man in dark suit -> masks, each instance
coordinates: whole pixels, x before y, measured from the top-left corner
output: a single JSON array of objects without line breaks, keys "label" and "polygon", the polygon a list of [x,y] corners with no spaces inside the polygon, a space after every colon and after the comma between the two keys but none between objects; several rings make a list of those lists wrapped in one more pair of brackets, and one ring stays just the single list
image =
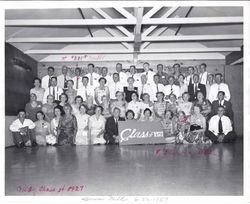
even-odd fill
[{"label": "man in dark suit", "polygon": [[107,144],[113,144],[118,143],[118,139],[117,137],[119,133],[118,128],[118,121],[125,121],[125,119],[121,117],[120,116],[120,109],[118,108],[114,108],[113,112],[113,116],[109,117],[106,122],[105,126],[105,130],[104,139],[106,140]]},{"label": "man in dark suit", "polygon": [[200,91],[203,93],[205,99],[206,97],[206,86],[203,84],[199,83],[199,76],[198,74],[194,74],[193,77],[193,81],[194,83],[189,85],[188,88],[188,92],[190,96],[190,99],[188,99],[192,102],[196,100],[197,98],[197,92]]},{"label": "man in dark suit", "polygon": [[229,117],[232,122],[233,120],[233,113],[232,106],[231,102],[224,99],[225,97],[225,92],[223,91],[219,91],[217,96],[218,100],[213,101],[212,106],[212,115],[216,115],[217,114],[217,110],[219,106],[223,106],[224,108],[224,113],[225,111],[224,115]]}]

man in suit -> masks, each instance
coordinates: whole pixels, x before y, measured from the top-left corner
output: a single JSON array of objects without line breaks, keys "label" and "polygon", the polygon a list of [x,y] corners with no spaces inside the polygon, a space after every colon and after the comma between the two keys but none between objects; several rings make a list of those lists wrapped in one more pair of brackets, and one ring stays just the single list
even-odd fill
[{"label": "man in suit", "polygon": [[236,135],[233,129],[232,123],[230,119],[226,116],[224,115],[225,111],[225,109],[223,106],[219,106],[217,109],[217,114],[212,117],[209,122],[208,129],[205,134],[213,143],[223,143],[234,142],[236,138]]},{"label": "man in suit", "polygon": [[42,78],[41,83],[41,87],[45,89],[46,89],[51,86],[51,78],[56,75],[54,75],[55,71],[54,67],[49,66],[47,70],[48,74],[43,77]]},{"label": "man in suit", "polygon": [[229,117],[232,122],[233,120],[233,113],[232,106],[231,102],[224,99],[225,97],[225,92],[223,91],[219,91],[217,96],[218,100],[214,101],[213,100],[212,107],[212,115],[216,115],[217,114],[217,110],[219,106],[223,106],[224,107],[224,111],[225,111],[224,115]]},{"label": "man in suit", "polygon": [[120,109],[118,108],[114,108],[113,112],[113,116],[109,117],[106,122],[105,126],[105,130],[104,139],[106,140],[107,144],[114,144],[118,143],[118,133],[119,135],[118,126],[118,121],[125,121],[125,119],[120,117]]},{"label": "man in suit", "polygon": [[194,83],[189,85],[188,88],[188,92],[190,96],[190,101],[192,102],[196,100],[197,98],[197,91],[201,91],[203,94],[205,99],[206,97],[206,86],[203,84],[199,83],[199,76],[198,74],[194,74],[193,77],[193,81]]}]

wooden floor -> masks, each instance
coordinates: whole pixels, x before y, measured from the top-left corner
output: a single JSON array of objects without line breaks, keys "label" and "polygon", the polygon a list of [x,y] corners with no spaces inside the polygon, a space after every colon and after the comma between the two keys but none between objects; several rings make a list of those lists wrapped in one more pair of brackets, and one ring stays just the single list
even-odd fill
[{"label": "wooden floor", "polygon": [[167,196],[190,195],[243,195],[243,145],[240,139],[234,144],[196,145],[148,145],[126,146],[81,146],[73,147],[69,146],[59,147],[41,147],[21,149],[11,148],[6,148],[5,177],[5,195],[80,195],[84,196],[95,195],[99,196],[120,195],[156,195]]}]

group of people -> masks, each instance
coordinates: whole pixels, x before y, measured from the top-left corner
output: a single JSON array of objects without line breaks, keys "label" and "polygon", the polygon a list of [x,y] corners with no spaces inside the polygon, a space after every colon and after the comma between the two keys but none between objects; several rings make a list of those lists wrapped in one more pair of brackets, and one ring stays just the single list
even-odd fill
[{"label": "group of people", "polygon": [[19,147],[41,145],[64,145],[113,144],[118,143],[118,121],[133,120],[144,122],[157,121],[161,123],[166,141],[170,143],[206,143],[231,142],[235,140],[235,134],[233,128],[233,115],[229,86],[223,82],[223,75],[219,73],[213,74],[206,71],[207,66],[204,62],[196,69],[190,65],[185,73],[179,64],[175,64],[165,72],[162,64],[157,64],[157,73],[150,68],[150,64],[146,62],[143,66],[143,72],[139,73],[137,68],[133,65],[130,66],[129,71],[125,72],[121,63],[117,63],[115,73],[109,73],[107,67],[97,68],[92,64],[88,64],[87,72],[77,67],[73,77],[69,75],[69,69],[66,65],[62,67],[62,74],[56,77],[54,67],[48,67],[46,76],[34,79],[34,86],[30,91],[30,101],[26,104],[25,109],[18,110],[18,118],[10,126],[15,144]]}]

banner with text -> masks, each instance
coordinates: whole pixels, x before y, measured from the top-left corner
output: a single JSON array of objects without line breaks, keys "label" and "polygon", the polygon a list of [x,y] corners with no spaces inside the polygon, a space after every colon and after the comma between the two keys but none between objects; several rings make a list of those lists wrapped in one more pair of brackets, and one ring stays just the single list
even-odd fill
[{"label": "banner with text", "polygon": [[161,123],[159,122],[150,122],[130,121],[119,121],[118,125],[119,131],[119,141],[120,145],[141,144],[151,144],[162,143],[166,143],[163,132]]}]

